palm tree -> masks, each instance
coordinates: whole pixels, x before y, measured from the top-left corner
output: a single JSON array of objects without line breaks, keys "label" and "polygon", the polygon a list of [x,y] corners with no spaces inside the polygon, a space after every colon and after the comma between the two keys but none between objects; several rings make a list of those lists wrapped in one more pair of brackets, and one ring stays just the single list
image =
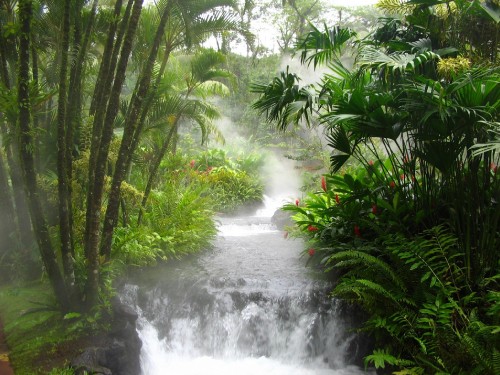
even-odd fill
[{"label": "palm tree", "polygon": [[177,140],[177,133],[182,120],[190,119],[198,125],[202,132],[202,144],[207,138],[208,134],[216,132],[212,121],[221,116],[215,107],[205,100],[210,95],[226,96],[229,92],[228,86],[218,80],[225,79],[234,79],[233,75],[226,70],[218,68],[225,60],[224,55],[212,50],[206,50],[197,53],[191,60],[189,75],[179,74],[185,77],[184,82],[186,86],[183,93],[169,92],[164,92],[161,99],[157,104],[162,110],[162,115],[169,127],[167,134],[152,163],[144,192],[137,224],[141,224],[142,214],[157,175],[161,162],[169,148],[175,150],[175,144]]},{"label": "palm tree", "polygon": [[110,259],[113,230],[117,224],[119,211],[121,184],[125,177],[132,161],[132,156],[139,143],[146,117],[154,96],[157,86],[156,82],[152,82],[154,64],[160,45],[164,41],[165,33],[171,32],[170,25],[177,25],[177,29],[167,38],[161,67],[157,80],[161,77],[163,68],[166,64],[173,48],[177,46],[181,37],[183,42],[189,46],[202,40],[216,29],[226,28],[232,25],[226,16],[219,16],[218,8],[235,4],[232,0],[204,1],[171,1],[164,3],[158,8],[162,14],[146,64],[142,72],[128,108],[128,113],[118,158],[116,164],[104,222],[103,233],[100,248],[106,259]]},{"label": "palm tree", "polygon": [[34,230],[44,265],[54,291],[63,311],[67,311],[70,306],[66,286],[58,265],[53,247],[52,247],[47,223],[42,208],[36,176],[33,153],[32,154],[33,144],[31,110],[29,90],[29,67],[32,8],[32,0],[20,0],[19,5],[19,15],[21,27],[19,50],[18,96],[18,109],[19,113],[18,120],[20,135],[19,147],[21,164],[28,200]]}]

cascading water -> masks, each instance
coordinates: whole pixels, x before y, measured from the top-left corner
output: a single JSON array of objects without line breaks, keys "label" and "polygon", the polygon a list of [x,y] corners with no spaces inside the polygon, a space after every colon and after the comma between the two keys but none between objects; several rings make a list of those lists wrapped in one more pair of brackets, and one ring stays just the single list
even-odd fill
[{"label": "cascading water", "polygon": [[352,375],[364,373],[358,367],[345,365],[347,348],[352,345],[353,336],[346,332],[345,323],[338,317],[339,304],[327,297],[327,283],[308,273],[300,254],[303,245],[300,241],[283,239],[283,235],[270,223],[271,203],[268,199],[268,208],[258,212],[256,216],[241,218],[221,218],[219,226],[220,233],[213,249],[198,256],[165,265],[134,278],[122,289],[122,300],[135,308],[139,314],[139,334],[142,341],[141,366],[144,375],[213,375],[249,375],[262,374],[285,375]]}]

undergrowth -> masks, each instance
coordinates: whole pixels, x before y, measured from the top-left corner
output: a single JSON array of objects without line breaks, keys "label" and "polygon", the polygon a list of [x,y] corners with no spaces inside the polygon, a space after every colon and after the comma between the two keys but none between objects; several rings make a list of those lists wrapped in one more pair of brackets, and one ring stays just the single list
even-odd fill
[{"label": "undergrowth", "polygon": [[80,319],[73,318],[71,314],[62,315],[58,310],[49,285],[42,282],[38,282],[30,284],[16,286],[10,285],[0,286],[0,315],[3,321],[6,340],[9,348],[9,359],[16,374],[27,375],[49,374],[54,375],[70,375],[74,373],[68,366],[69,359],[77,356],[82,348],[90,344],[91,335],[96,335],[96,330],[89,329],[90,325]]}]

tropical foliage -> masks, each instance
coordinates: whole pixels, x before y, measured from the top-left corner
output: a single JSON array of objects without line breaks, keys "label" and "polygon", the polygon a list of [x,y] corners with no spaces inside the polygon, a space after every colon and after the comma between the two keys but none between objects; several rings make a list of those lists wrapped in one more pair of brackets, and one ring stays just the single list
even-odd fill
[{"label": "tropical foliage", "polygon": [[[268,84],[256,84],[253,89],[262,96],[253,105],[281,130],[292,124],[320,120],[331,148],[331,175],[325,175],[314,193],[283,208],[292,212],[299,229],[311,242],[305,252],[312,262],[338,277],[333,294],[361,305],[370,316],[363,327],[376,338],[376,350],[365,358],[366,364],[397,374],[444,374],[499,373],[499,322],[498,318],[500,261],[498,250],[500,246],[499,220],[500,178],[496,170],[499,159],[496,134],[500,101],[499,69],[495,64],[498,45],[492,34],[484,33],[473,41],[465,28],[461,35],[460,21],[471,15],[480,19],[487,29],[498,30],[497,10],[488,3],[477,2],[471,7],[456,1],[445,5],[415,1],[409,2],[381,2],[380,7],[404,13],[406,21],[386,17],[372,36],[360,40],[352,31],[336,28],[314,29],[297,44],[303,64],[313,66],[326,65],[329,70],[317,86],[300,87],[298,76],[288,70]],[[347,48],[356,58],[351,67],[341,55]],[[353,158],[357,167],[345,168]]]},{"label": "tropical foliage", "polygon": [[[1,244],[0,263],[3,270],[25,264],[26,274],[40,275],[42,269],[32,254],[38,253],[62,311],[89,312],[105,301],[115,261],[143,265],[158,259],[181,255],[207,245],[215,232],[207,196],[200,198],[199,186],[190,186],[172,178],[172,184],[155,191],[158,166],[166,154],[175,152],[181,129],[193,122],[201,131],[200,143],[218,133],[214,122],[220,115],[215,105],[207,100],[214,95],[227,95],[234,79],[224,67],[225,57],[218,52],[198,48],[213,33],[231,30],[243,32],[230,8],[237,5],[232,1],[161,1],[149,7],[139,0],[117,0],[112,6],[96,1],[2,1],[0,10],[1,26],[0,42],[1,72],[0,98],[1,118],[0,201],[3,216],[13,218],[1,226],[2,234],[7,240]],[[150,223],[163,223],[166,227],[140,226],[141,215]],[[156,157],[150,160],[142,159],[153,152]]]}]

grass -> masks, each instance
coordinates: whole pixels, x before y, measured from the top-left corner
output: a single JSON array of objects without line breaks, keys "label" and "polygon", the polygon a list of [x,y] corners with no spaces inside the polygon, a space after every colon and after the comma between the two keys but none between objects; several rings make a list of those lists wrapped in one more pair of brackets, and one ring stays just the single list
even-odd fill
[{"label": "grass", "polygon": [[59,374],[71,375],[73,370],[67,369],[69,360],[79,354],[81,349],[92,343],[92,338],[84,334],[81,328],[81,323],[65,319],[55,308],[54,298],[48,285],[38,282],[20,286],[8,285],[0,285],[0,315],[4,323],[5,336],[10,350],[9,358],[16,375]]}]

